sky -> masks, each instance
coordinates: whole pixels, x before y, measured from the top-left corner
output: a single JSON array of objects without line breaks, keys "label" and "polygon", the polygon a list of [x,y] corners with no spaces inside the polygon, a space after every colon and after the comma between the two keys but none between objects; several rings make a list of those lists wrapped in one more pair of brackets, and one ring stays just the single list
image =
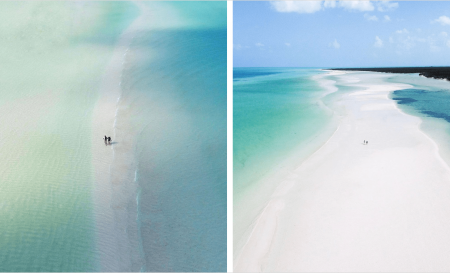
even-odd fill
[{"label": "sky", "polygon": [[233,6],[233,67],[320,67],[324,68],[341,67],[381,67],[404,66],[450,66],[450,1],[234,1]]}]

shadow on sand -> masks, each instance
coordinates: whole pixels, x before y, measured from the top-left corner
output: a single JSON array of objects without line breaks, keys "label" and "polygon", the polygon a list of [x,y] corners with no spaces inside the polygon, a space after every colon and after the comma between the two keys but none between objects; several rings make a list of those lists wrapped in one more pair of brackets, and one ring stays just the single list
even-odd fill
[{"label": "shadow on sand", "polygon": [[105,146],[112,145],[114,145],[118,143],[119,142],[109,142],[111,143],[104,142],[105,144]]}]

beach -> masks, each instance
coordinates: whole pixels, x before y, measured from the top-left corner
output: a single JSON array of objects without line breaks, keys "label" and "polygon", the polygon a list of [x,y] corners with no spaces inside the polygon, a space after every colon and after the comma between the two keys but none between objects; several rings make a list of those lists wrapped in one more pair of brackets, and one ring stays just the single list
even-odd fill
[{"label": "beach", "polygon": [[[94,198],[96,204],[97,238],[101,256],[102,271],[216,271],[225,269],[226,253],[226,48],[226,28],[221,25],[226,13],[226,4],[222,2],[208,4],[164,3],[153,2],[149,3],[136,3],[141,13],[120,36],[109,65],[105,72],[100,90],[100,97],[96,105],[92,139],[95,147],[93,162],[96,172],[96,194]],[[216,12],[217,17],[209,23],[197,18],[198,12]],[[105,146],[101,139],[105,133],[113,138],[111,145]],[[163,16],[172,17],[171,21],[164,20]]]},{"label": "beach", "polygon": [[[124,136],[116,133],[116,124],[118,105],[122,93],[121,88],[124,71],[126,67],[126,58],[132,41],[138,31],[146,26],[144,18],[149,15],[144,6],[139,6],[141,14],[132,23],[120,36],[116,44],[108,65],[102,77],[99,89],[99,97],[93,111],[92,129],[92,143],[93,151],[92,161],[95,178],[93,200],[96,218],[96,243],[99,250],[99,261],[101,271],[139,271],[143,264],[139,250],[139,238],[136,221],[129,221],[128,218],[137,219],[136,201],[131,201],[136,195],[136,188],[135,183],[129,183],[130,175],[134,176],[132,149],[132,145],[124,140]],[[103,143],[100,136],[112,136],[112,144]],[[114,159],[119,160],[118,167],[113,169]],[[131,206],[130,211],[126,210],[126,206]],[[122,143],[118,148],[114,145],[118,143]]]},{"label": "beach", "polygon": [[0,165],[2,176],[0,181],[2,206],[1,213],[4,220],[0,226],[1,233],[0,240],[0,271],[94,271],[99,270],[95,231],[96,227],[94,212],[93,192],[92,143],[91,135],[93,110],[98,98],[98,90],[103,72],[110,58],[116,39],[133,18],[136,10],[129,3],[67,3],[24,2],[20,3],[2,3],[2,15],[5,23],[0,30],[2,38],[2,49],[0,53],[2,77],[0,97],[2,122],[0,130],[2,161]]},{"label": "beach", "polygon": [[[3,159],[0,163],[0,214],[4,220],[0,225],[0,271],[40,272],[175,271],[226,271],[226,17],[226,2],[202,3],[168,2],[6,2],[1,4],[4,23],[0,28],[1,46],[0,54],[2,77],[0,81],[0,149]],[[111,137],[111,143],[103,142],[104,135]]]},{"label": "beach", "polygon": [[330,108],[338,119],[334,125],[334,133],[323,142],[321,146],[294,167],[289,167],[268,178],[274,189],[269,197],[260,202],[258,213],[250,222],[235,248],[234,271],[422,271],[450,271],[447,258],[450,253],[450,237],[447,231],[450,227],[449,209],[450,205],[450,169],[440,153],[438,142],[421,130],[422,118],[404,113],[390,97],[392,91],[412,88],[412,85],[387,81],[392,75],[366,72],[345,72],[335,71],[333,75],[327,74],[322,78],[335,81],[336,91],[328,96],[326,106]]}]

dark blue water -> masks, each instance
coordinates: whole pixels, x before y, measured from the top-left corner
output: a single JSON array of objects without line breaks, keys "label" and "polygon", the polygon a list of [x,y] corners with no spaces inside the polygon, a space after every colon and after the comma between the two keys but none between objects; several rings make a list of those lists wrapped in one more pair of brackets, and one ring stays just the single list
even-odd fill
[{"label": "dark blue water", "polygon": [[419,89],[413,88],[415,89],[407,89],[395,91],[392,94],[392,99],[397,101],[398,104],[408,106],[410,109],[420,113],[427,116],[442,119],[450,123],[450,109],[449,105],[450,101],[450,90],[431,90]]}]

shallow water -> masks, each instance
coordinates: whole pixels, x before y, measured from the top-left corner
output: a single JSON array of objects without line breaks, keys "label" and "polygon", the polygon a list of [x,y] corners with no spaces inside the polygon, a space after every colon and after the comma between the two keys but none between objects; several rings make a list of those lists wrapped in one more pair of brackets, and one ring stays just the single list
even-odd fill
[{"label": "shallow water", "polygon": [[422,118],[421,129],[436,141],[439,147],[439,152],[442,158],[450,165],[450,111],[448,106],[448,102],[450,98],[450,83],[445,80],[440,80],[422,77],[417,74],[392,74],[388,80],[390,82],[408,83],[414,87],[408,89],[393,91],[390,97],[397,102],[398,107],[403,111],[408,114]]},{"label": "shallow water", "polygon": [[399,90],[393,92],[391,98],[396,100],[398,104],[403,105],[409,109],[430,117],[442,119],[450,123],[450,109],[447,102],[450,100],[450,84],[445,87],[427,86],[426,83],[419,85],[416,83],[414,88]]},{"label": "shallow water", "polygon": [[233,122],[234,136],[233,158],[234,164],[234,192],[239,196],[240,192],[257,181],[272,168],[287,158],[298,145],[305,144],[331,122],[332,115],[324,109],[319,102],[327,90],[319,86],[318,82],[310,77],[325,72],[315,69],[266,68],[234,68],[234,118]]},{"label": "shallow water", "polygon": [[[138,225],[139,241],[129,253],[123,253],[129,245],[98,244],[96,237],[101,211],[94,214],[94,202],[108,200],[110,196],[93,200],[94,176],[92,148],[92,114],[100,95],[101,81],[112,57],[117,42],[127,28],[139,15],[140,11],[135,4],[127,2],[1,2],[2,23],[0,28],[0,150],[3,159],[0,163],[0,214],[3,218],[0,224],[0,271],[98,271],[105,267],[99,260],[101,255],[112,254],[104,260],[115,260],[121,266],[131,264],[133,270],[164,271],[226,271],[226,2],[144,3],[155,15],[133,40],[128,55],[124,56],[122,79],[122,95],[118,102],[113,139],[114,160],[109,172],[111,184],[104,187],[114,188],[112,204],[97,206],[128,213],[121,220]],[[119,230],[131,238],[132,229]],[[126,142],[131,150],[123,150]]]},{"label": "shallow water", "polygon": [[[120,98],[116,124],[116,135],[131,145],[133,162],[133,176],[128,176],[136,186],[136,196],[129,201],[137,202],[137,217],[140,240],[140,250],[143,260],[141,271],[226,271],[226,81],[226,27],[205,28],[199,23],[188,27],[174,27],[140,32],[133,40],[128,53],[122,81],[122,93]],[[222,2],[222,12],[219,16],[226,16],[226,3]],[[207,8],[207,4],[202,4],[202,8]]]},{"label": "shallow water", "polygon": [[[98,87],[102,73],[108,62],[115,40],[134,16],[133,9],[126,3],[111,3],[25,2],[1,2],[2,23],[0,27],[0,69],[2,76],[0,82],[0,150],[3,159],[0,163],[0,214],[2,218],[0,225],[0,271],[98,271],[97,252],[95,241],[95,229],[92,200],[93,172],[91,164],[91,114],[98,97]],[[111,30],[103,37],[98,38],[98,31],[104,33],[105,27]],[[113,27],[109,28],[109,19],[118,23]],[[120,11],[123,18],[117,18],[114,14]]]}]

